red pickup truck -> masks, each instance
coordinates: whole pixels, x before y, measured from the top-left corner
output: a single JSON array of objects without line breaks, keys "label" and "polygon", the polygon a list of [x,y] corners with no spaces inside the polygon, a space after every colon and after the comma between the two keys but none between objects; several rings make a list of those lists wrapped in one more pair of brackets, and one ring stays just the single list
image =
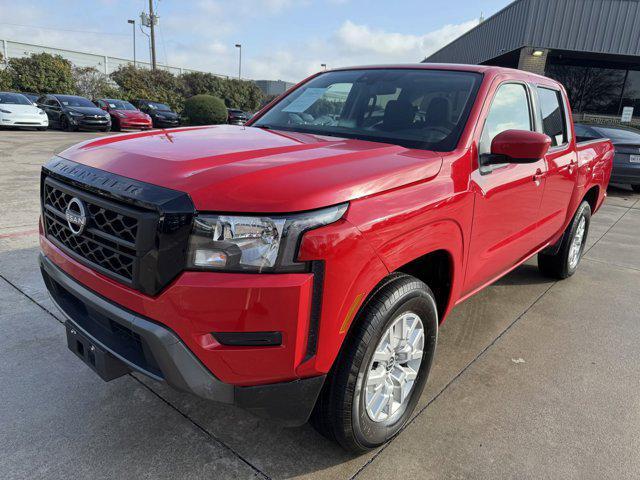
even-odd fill
[{"label": "red pickup truck", "polygon": [[62,152],[42,167],[41,270],[51,296],[66,316],[68,347],[107,381],[134,370],[201,397],[238,406],[291,426],[308,421],[352,452],[380,446],[398,432],[410,416],[426,382],[435,351],[439,326],[456,305],[537,254],[541,273],[561,279],[574,274],[585,245],[591,216],[605,199],[614,151],[607,139],[577,144],[564,87],[552,80],[524,72],[494,67],[445,65],[401,65],[339,69],[312,76],[263,109],[245,127],[224,125],[127,134],[93,139]]}]

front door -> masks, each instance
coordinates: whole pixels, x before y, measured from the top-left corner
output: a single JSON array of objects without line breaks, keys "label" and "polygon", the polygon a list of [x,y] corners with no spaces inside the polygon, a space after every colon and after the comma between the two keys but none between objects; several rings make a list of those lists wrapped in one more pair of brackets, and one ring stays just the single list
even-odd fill
[{"label": "front door", "polygon": [[483,154],[490,153],[491,143],[494,137],[501,132],[512,129],[534,131],[534,123],[530,90],[527,85],[520,83],[503,83],[496,91],[486,118],[478,146],[478,168],[471,174],[471,187],[475,194],[475,204],[464,291],[469,293],[481,287],[514,266],[537,247],[538,224],[545,179],[546,165],[544,159],[528,164],[510,164],[487,166],[482,165]]}]

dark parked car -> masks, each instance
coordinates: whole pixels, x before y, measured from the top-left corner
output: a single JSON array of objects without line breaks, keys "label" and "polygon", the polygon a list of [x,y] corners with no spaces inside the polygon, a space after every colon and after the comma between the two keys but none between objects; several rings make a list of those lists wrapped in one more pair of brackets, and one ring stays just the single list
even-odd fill
[{"label": "dark parked car", "polygon": [[108,112],[111,116],[112,128],[115,131],[120,131],[123,129],[137,129],[146,130],[152,128],[152,120],[150,116],[138,109],[130,103],[124,100],[114,99],[98,99],[93,102],[103,110]]},{"label": "dark parked car", "polygon": [[172,110],[168,105],[161,103],[143,99],[137,99],[132,101],[133,105],[151,117],[153,123],[153,127],[158,128],[168,128],[180,126],[180,118],[178,114]]},{"label": "dark parked car", "polygon": [[79,96],[50,94],[40,97],[37,101],[37,106],[45,111],[49,119],[50,126],[55,127],[68,131],[75,131],[80,129],[95,130],[106,132],[110,131],[111,127],[111,122],[109,114],[97,107],[89,99]]},{"label": "dark parked car", "polygon": [[237,125],[243,125],[251,118],[250,114],[242,110],[238,109],[227,109],[228,113],[228,124]]},{"label": "dark parked car", "polygon": [[22,92],[22,95],[26,97],[28,100],[34,104],[36,104],[41,95],[40,94],[32,93],[26,92],[28,93]]},{"label": "dark parked car", "polygon": [[635,192],[640,192],[640,131],[631,128],[619,127],[576,124],[575,127],[578,140],[588,140],[604,138],[609,138],[613,143],[615,150],[615,154],[611,179],[611,183],[625,184],[629,184]]}]

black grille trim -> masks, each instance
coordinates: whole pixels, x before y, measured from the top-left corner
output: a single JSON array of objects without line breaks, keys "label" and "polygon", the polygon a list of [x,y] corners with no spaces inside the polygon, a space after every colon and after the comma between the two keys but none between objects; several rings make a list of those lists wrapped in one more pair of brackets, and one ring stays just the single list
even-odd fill
[{"label": "black grille trim", "polygon": [[[149,295],[156,295],[184,270],[190,232],[195,212],[195,208],[188,194],[134,180],[87,166],[55,156],[42,168],[41,183],[41,205],[47,238],[75,260],[107,276]],[[81,199],[87,206],[89,220],[83,232],[79,235],[88,246],[79,247],[66,236],[70,233],[63,207],[64,201],[56,202],[47,196],[49,186]],[[111,261],[103,260],[101,255],[87,257],[88,247],[90,251],[104,249]],[[122,266],[111,257],[115,253]],[[57,235],[52,235],[51,228],[56,228]]]}]

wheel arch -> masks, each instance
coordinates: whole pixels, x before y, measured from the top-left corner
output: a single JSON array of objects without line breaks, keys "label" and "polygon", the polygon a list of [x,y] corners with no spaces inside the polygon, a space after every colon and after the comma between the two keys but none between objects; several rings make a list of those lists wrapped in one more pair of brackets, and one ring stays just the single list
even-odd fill
[{"label": "wheel arch", "polygon": [[600,186],[594,185],[587,191],[583,197],[583,201],[587,201],[591,208],[592,213],[596,211],[598,207],[598,203],[600,196]]}]

